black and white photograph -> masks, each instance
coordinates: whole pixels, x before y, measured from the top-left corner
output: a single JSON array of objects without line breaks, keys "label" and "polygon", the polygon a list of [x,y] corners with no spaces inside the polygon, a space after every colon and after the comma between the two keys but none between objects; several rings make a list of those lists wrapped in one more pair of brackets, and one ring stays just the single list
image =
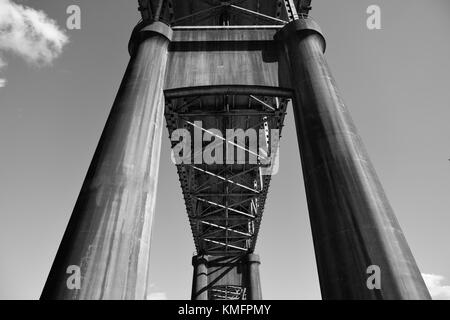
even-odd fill
[{"label": "black and white photograph", "polygon": [[298,309],[300,301],[329,300],[450,300],[450,0],[0,0],[0,300],[42,301],[79,300],[147,300],[148,306],[167,306],[161,319],[226,319],[234,315],[246,319],[281,319],[280,309]]}]

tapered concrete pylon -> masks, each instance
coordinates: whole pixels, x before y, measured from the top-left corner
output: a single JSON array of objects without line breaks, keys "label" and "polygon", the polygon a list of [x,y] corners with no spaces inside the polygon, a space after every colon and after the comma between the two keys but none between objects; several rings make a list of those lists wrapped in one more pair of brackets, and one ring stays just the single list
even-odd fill
[{"label": "tapered concrete pylon", "polygon": [[[145,299],[147,294],[151,231],[153,220],[159,166],[164,107],[163,88],[171,29],[159,21],[134,33],[134,51],[100,140],[69,223],[48,278],[41,299]],[[78,286],[77,277],[80,281]]]},{"label": "tapered concrete pylon", "polygon": [[248,287],[249,291],[248,296],[248,300],[262,300],[262,292],[260,278],[259,267],[260,263],[260,259],[258,255],[252,253],[247,255],[248,280],[249,282]]},{"label": "tapered concrete pylon", "polygon": [[[295,101],[293,105],[312,230],[322,295],[324,299],[429,299],[430,296],[401,229],[396,219],[347,109],[340,96],[323,54],[325,49],[325,40],[317,24],[309,18],[292,21],[277,34],[276,39],[282,43],[283,53],[282,58],[289,69],[284,74],[290,74]],[[380,287],[377,283],[377,277],[382,282]]]},{"label": "tapered concrete pylon", "polygon": [[192,262],[194,269],[192,292],[192,300],[208,300],[208,256],[202,255],[192,257]]}]

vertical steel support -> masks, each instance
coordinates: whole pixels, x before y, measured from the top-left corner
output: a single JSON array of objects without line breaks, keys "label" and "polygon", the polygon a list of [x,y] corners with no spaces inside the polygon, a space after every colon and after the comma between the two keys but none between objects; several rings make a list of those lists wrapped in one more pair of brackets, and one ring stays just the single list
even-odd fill
[{"label": "vertical steel support", "polygon": [[[41,299],[145,299],[147,294],[151,234],[155,204],[160,155],[164,108],[163,88],[169,44],[172,31],[169,27],[161,23],[154,23],[134,33],[135,51],[132,56],[92,161],[73,212],[42,294]],[[77,276],[81,276],[81,285],[78,289],[75,285]]]},{"label": "vertical steel support", "polygon": [[262,300],[262,294],[259,270],[260,260],[259,256],[255,254],[248,254],[247,257],[248,282],[248,300]]},{"label": "vertical steel support", "polygon": [[[430,296],[401,229],[396,219],[347,109],[337,90],[335,82],[324,58],[325,40],[317,24],[309,18],[292,21],[275,36],[283,44],[283,57],[287,62],[295,95],[294,112],[313,237],[322,294],[324,299],[429,299]],[[375,275],[369,266],[378,265],[380,272]],[[381,280],[381,289],[374,287],[378,275]]]},{"label": "vertical steel support", "polygon": [[208,257],[202,255],[200,256],[193,256],[192,262],[194,269],[194,275],[192,291],[192,300],[208,300]]}]

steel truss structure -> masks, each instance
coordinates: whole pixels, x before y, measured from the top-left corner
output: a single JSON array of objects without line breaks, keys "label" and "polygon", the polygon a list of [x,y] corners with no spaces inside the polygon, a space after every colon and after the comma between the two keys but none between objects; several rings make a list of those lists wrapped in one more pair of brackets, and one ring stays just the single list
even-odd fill
[{"label": "steel truss structure", "polygon": [[[139,0],[139,7],[138,9],[141,13],[143,21],[153,20],[154,21],[163,21],[169,24],[174,28],[188,25],[197,26],[201,25],[212,26],[222,25],[226,26],[231,25],[241,25],[245,24],[252,25],[265,24],[270,23],[283,25],[292,20],[298,19],[299,15],[307,15],[311,9],[311,0],[281,0],[269,1],[259,0],[255,1],[243,0],[231,0],[227,1],[213,0],[196,0],[196,9],[194,12],[192,0]],[[234,19],[233,14],[239,14],[239,19]]]},{"label": "steel truss structure", "polygon": [[211,300],[247,300],[246,292],[246,288],[241,286],[224,285],[220,285],[218,286],[214,286],[209,289],[210,293]]},{"label": "steel truss structure", "polygon": [[[130,61],[42,294],[41,299],[145,299],[149,292],[150,249],[164,121],[164,113],[174,152],[175,161],[197,252],[192,258],[193,272],[192,299],[262,300],[259,271],[260,258],[254,251],[273,170],[276,166],[279,142],[288,103],[291,99],[301,156],[304,181],[322,295],[323,299],[431,299],[416,263],[341,96],[324,56],[326,41],[319,26],[309,15],[311,0],[138,0],[142,19],[134,29],[129,43]],[[73,290],[67,286],[67,266],[79,265],[83,280],[80,289]],[[375,264],[382,271],[381,290],[367,289],[367,269]],[[289,263],[289,252],[280,264]]]},{"label": "steel truss structure", "polygon": [[[268,95],[264,95],[264,87],[257,90],[250,88],[221,86],[223,87],[195,88],[190,95],[188,90],[182,89],[189,96],[180,97],[179,90],[165,91],[166,107],[165,115],[170,137],[178,129],[184,129],[192,137],[205,134],[214,138],[212,143],[203,141],[198,149],[193,138],[190,142],[190,150],[187,156],[183,155],[183,163],[176,164],[178,172],[196,248],[199,254],[218,255],[240,255],[254,250],[271,177],[271,167],[275,164],[279,141],[271,141],[273,131],[281,133],[288,103],[287,92],[280,92],[281,96],[274,96],[275,92],[266,91]],[[255,135],[257,151],[249,147],[250,137],[243,141],[228,141],[224,133],[228,130],[239,131],[246,133],[249,129],[261,134]],[[220,163],[207,164],[197,157],[218,141],[223,151]],[[173,139],[171,145],[175,148],[179,141]],[[244,155],[244,159],[238,159],[239,150]],[[234,149],[232,159],[230,159],[230,149]],[[224,135],[216,134],[216,129]]]}]

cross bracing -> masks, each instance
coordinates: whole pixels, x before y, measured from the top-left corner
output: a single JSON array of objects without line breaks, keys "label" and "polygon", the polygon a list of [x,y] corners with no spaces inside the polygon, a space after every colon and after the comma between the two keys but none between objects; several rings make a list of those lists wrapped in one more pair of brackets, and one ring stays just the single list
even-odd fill
[{"label": "cross bracing", "polygon": [[[223,87],[213,88],[196,88],[188,96],[189,90],[183,89],[184,96],[177,95],[177,90],[166,91],[166,108],[165,115],[170,136],[178,129],[182,129],[192,137],[201,134],[206,134],[221,142],[222,154],[220,160],[209,164],[198,160],[212,142],[201,140],[200,146],[191,138],[188,156],[182,155],[183,162],[176,164],[197,252],[202,254],[217,255],[235,255],[249,252],[253,252],[263,212],[273,168],[278,150],[278,140],[272,140],[273,132],[281,133],[288,100],[288,92],[272,92],[267,88]],[[252,148],[249,137],[244,141],[227,139],[227,129],[235,131],[241,129],[243,133],[253,129],[257,133],[257,148]],[[172,148],[183,140],[172,139]],[[234,148],[233,158],[229,159],[229,148]],[[242,151],[243,158],[237,159],[238,150]]]}]

